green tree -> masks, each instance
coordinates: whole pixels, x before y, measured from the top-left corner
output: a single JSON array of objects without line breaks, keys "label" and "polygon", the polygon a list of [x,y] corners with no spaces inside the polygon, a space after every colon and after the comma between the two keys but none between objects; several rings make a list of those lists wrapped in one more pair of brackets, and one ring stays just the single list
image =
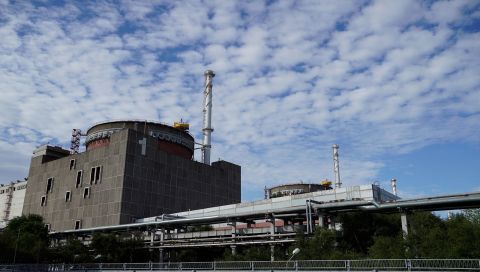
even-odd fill
[{"label": "green tree", "polygon": [[120,250],[119,254],[119,258],[117,261],[140,262],[146,262],[150,260],[150,255],[147,248],[145,248],[143,241],[139,236],[135,236],[130,238],[122,240],[119,243]]},{"label": "green tree", "polygon": [[369,257],[374,259],[405,258],[406,248],[406,244],[401,234],[396,236],[375,236],[373,246],[369,247],[368,254]]},{"label": "green tree", "polygon": [[446,257],[451,258],[478,258],[480,255],[480,223],[475,223],[469,220],[463,215],[455,215],[450,219],[446,221],[446,229],[448,244],[446,251]]},{"label": "green tree", "polygon": [[449,246],[447,236],[447,231],[445,223],[442,219],[429,212],[417,212],[410,215],[408,219],[410,223],[410,228],[407,243],[407,257],[436,258],[444,258],[448,257],[447,251]]},{"label": "green tree", "polygon": [[300,252],[296,259],[301,259],[305,260],[312,259],[330,259],[340,255],[336,250],[336,231],[322,228],[317,228],[312,238],[305,237],[303,233],[297,234],[297,242],[295,247],[291,248],[292,250],[296,247],[300,248]]},{"label": "green tree", "polygon": [[400,216],[397,214],[386,215],[360,212],[354,213],[346,213],[339,216],[338,219],[342,224],[341,238],[338,239],[339,245],[338,247],[344,252],[354,252],[356,256],[367,256],[369,249],[374,243],[374,238],[379,236],[392,237],[398,236],[401,231]]},{"label": "green tree", "polygon": [[94,252],[94,257],[97,261],[106,262],[116,262],[119,258],[121,248],[120,247],[120,242],[118,237],[114,234],[109,234],[97,233],[93,235],[91,245],[90,245]]},{"label": "green tree", "polygon": [[466,218],[466,219],[475,224],[480,225],[480,209],[466,209],[468,210],[464,210],[463,212]]},{"label": "green tree", "polygon": [[[223,260],[227,261],[269,261],[271,257],[270,254],[270,246],[242,246],[244,247],[237,246],[236,250],[237,250],[236,254],[232,255],[230,248],[225,248]],[[274,257],[280,258],[280,253]],[[282,251],[280,248],[278,250]]]},{"label": "green tree", "polygon": [[47,261],[49,254],[48,245],[49,247],[49,242],[48,231],[41,216],[37,215],[29,215],[14,218],[9,222],[0,239],[0,243],[4,245],[1,256],[2,262],[13,262],[14,257],[16,263],[27,263]]},{"label": "green tree", "polygon": [[79,240],[74,238],[70,238],[66,240],[65,244],[55,246],[52,250],[51,257],[51,262],[62,263],[79,263],[92,262],[93,260],[88,247]]}]

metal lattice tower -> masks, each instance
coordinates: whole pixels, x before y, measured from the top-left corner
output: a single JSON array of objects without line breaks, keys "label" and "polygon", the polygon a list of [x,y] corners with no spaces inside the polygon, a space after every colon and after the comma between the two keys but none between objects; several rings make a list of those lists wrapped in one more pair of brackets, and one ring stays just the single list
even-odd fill
[{"label": "metal lattice tower", "polygon": [[70,153],[73,154],[78,154],[79,152],[80,145],[80,141],[82,134],[81,130],[79,129],[73,129],[72,132],[71,144]]}]

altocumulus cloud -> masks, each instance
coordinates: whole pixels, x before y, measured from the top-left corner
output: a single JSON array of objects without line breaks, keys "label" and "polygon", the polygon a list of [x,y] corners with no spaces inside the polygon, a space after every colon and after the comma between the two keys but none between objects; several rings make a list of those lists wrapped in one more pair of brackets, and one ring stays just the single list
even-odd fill
[{"label": "altocumulus cloud", "polygon": [[125,1],[66,2],[58,1],[0,1],[0,170],[2,183],[26,176],[29,158],[34,147],[47,142],[68,146],[71,129],[88,127],[96,122],[112,119],[144,119],[170,122],[182,118],[189,121],[196,138],[200,139],[203,71],[208,68],[218,73],[214,83],[214,144],[213,155],[242,165],[245,198],[260,197],[262,186],[291,181],[316,181],[326,177],[331,179],[331,143],[342,145],[343,178],[349,185],[372,181],[384,164],[382,155],[407,153],[431,144],[455,141],[478,142],[480,130],[480,78],[477,73],[480,62],[479,3],[475,1],[192,1],[183,2]]}]

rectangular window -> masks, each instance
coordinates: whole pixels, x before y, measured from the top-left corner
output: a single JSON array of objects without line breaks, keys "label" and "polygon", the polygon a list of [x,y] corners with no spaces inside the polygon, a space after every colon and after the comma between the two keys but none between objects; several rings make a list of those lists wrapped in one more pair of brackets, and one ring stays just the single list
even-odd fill
[{"label": "rectangular window", "polygon": [[90,196],[90,189],[89,187],[85,187],[84,189],[83,198],[89,198]]},{"label": "rectangular window", "polygon": [[75,230],[77,230],[81,228],[81,220],[76,220],[75,223]]},{"label": "rectangular window", "polygon": [[42,196],[41,199],[41,206],[46,206],[46,199],[47,201],[46,196]]},{"label": "rectangular window", "polygon": [[82,176],[82,172],[81,170],[77,172],[76,181],[76,188],[78,188],[82,186],[82,180],[83,174]]},{"label": "rectangular window", "polygon": [[47,181],[46,193],[51,193],[53,189],[53,183],[54,179],[52,178],[48,178]]},{"label": "rectangular window", "polygon": [[97,166],[96,168],[95,175],[95,183],[96,185],[99,181],[100,183],[101,177],[101,170],[102,170],[101,166]]},{"label": "rectangular window", "polygon": [[65,200],[66,202],[70,202],[71,200],[71,192],[70,191],[66,191],[65,196]]},{"label": "rectangular window", "polygon": [[93,167],[91,168],[90,181],[90,185],[93,184],[93,183],[95,179],[95,167]]},{"label": "rectangular window", "polygon": [[69,170],[70,169],[71,170],[75,169],[76,163],[75,159],[71,159],[70,162]]}]

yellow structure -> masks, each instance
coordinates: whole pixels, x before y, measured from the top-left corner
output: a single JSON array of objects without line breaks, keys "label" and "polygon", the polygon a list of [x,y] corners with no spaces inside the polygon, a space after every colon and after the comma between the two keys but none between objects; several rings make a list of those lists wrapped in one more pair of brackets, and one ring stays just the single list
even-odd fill
[{"label": "yellow structure", "polygon": [[182,121],[176,122],[174,122],[173,127],[180,130],[184,131],[188,131],[189,129],[189,123],[186,123],[181,120]]}]

